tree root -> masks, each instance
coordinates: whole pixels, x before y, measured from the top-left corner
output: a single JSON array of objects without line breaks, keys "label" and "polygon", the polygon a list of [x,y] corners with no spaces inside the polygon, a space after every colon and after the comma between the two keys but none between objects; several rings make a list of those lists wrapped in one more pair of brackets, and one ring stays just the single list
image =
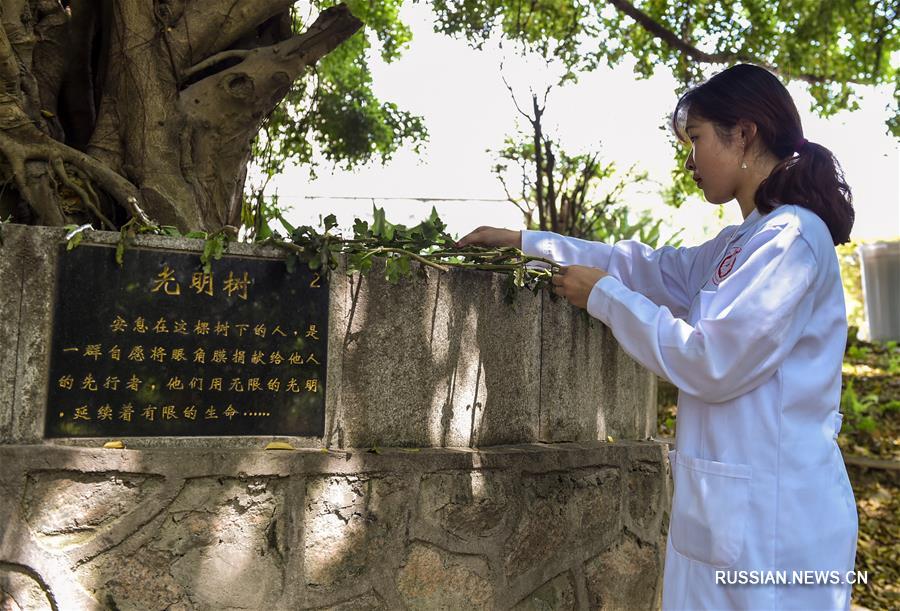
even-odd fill
[{"label": "tree root", "polygon": [[[34,161],[46,161],[57,178],[67,187],[76,193],[87,209],[109,228],[115,230],[115,225],[99,210],[99,198],[90,183],[94,183],[126,209],[144,226],[157,226],[140,207],[138,198],[139,192],[133,184],[110,168],[86,154],[50,139],[43,134],[29,133],[25,143],[9,134],[14,130],[0,130],[0,154],[6,157],[14,180],[22,196],[37,210],[41,208],[26,180],[26,163]],[[87,188],[78,185],[66,171],[65,164],[71,166]]]},{"label": "tree root", "polygon": [[90,186],[88,181],[83,181],[87,189],[83,188],[71,179],[66,170],[63,161],[59,158],[53,158],[50,162],[51,167],[57,176],[64,185],[76,193],[84,206],[93,214],[109,229],[114,231],[118,228],[103,214],[99,208],[99,199],[96,194]]}]

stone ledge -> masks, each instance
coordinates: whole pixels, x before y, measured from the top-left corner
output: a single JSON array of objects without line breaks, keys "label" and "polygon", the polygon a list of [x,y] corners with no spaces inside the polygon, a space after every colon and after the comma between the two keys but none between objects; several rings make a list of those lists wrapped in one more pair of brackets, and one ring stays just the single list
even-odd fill
[{"label": "stone ledge", "polygon": [[538,443],[492,446],[481,448],[379,448],[377,453],[363,449],[342,450],[298,449],[294,451],[228,448],[190,448],[114,449],[63,446],[56,444],[0,445],[0,460],[6,474],[50,468],[83,472],[107,472],[173,474],[187,478],[213,473],[282,477],[309,472],[324,473],[376,473],[384,471],[435,471],[461,469],[520,469],[524,472],[541,472],[555,468],[570,469],[609,464],[620,464],[626,455],[632,460],[654,462],[667,455],[666,444],[652,441],[604,441],[545,444]]}]

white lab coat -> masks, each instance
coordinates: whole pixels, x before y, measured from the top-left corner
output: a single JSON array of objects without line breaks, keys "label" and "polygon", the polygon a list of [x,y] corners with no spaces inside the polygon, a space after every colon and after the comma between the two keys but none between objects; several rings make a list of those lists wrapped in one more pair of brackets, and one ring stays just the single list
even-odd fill
[{"label": "white lab coat", "polygon": [[[697,247],[653,249],[636,241],[620,241],[613,246],[537,231],[523,231],[523,251],[565,264],[604,268],[609,274],[594,285],[587,303],[588,312],[609,326],[623,349],[641,364],[679,387],[676,448],[669,453],[675,486],[667,543],[663,595],[663,609],[849,609],[851,585],[843,579],[854,568],[858,523],[854,497],[836,439],[840,426],[841,365],[847,333],[846,316],[837,258],[827,226],[813,211],[786,204],[763,216],[754,210],[741,225],[727,227],[713,239]],[[716,570],[731,571],[722,578],[743,583],[716,584]],[[797,575],[803,584],[794,579],[794,571],[829,571]]]}]

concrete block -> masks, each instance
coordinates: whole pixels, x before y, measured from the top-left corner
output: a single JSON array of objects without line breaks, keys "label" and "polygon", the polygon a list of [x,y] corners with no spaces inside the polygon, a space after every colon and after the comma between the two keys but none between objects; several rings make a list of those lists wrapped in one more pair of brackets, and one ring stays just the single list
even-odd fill
[{"label": "concrete block", "polygon": [[656,376],[639,364],[627,354],[615,340],[610,330],[604,326],[607,354],[615,356],[608,359],[607,363],[615,363],[615,367],[609,366],[604,367],[604,374],[610,376],[605,390],[607,399],[604,406],[607,417],[608,435],[612,435],[615,439],[646,439],[657,432]]},{"label": "concrete block", "polygon": [[606,410],[610,407],[604,401],[604,389],[614,377],[615,371],[608,369],[604,349],[608,349],[603,324],[561,298],[554,299],[546,291],[542,295],[541,337],[541,381],[540,440],[548,442],[607,439]]},{"label": "concrete block", "polygon": [[20,327],[19,320],[21,311],[22,291],[25,275],[25,269],[21,263],[27,233],[19,225],[2,225],[0,228],[2,244],[0,248],[0,443],[11,441],[14,412],[18,349]]},{"label": "concrete block", "polygon": [[493,273],[452,270],[440,274],[428,269],[428,280],[415,276],[392,286],[383,277],[383,261],[376,261],[367,276],[334,277],[333,285],[329,353],[329,366],[339,358],[340,378],[329,383],[340,390],[333,408],[328,443],[339,447],[394,446],[474,446],[534,440],[537,436],[539,393],[539,341],[540,297],[526,291],[520,293],[513,307],[503,302],[505,278]]},{"label": "concrete block", "polygon": [[63,228],[4,226],[4,235],[17,234],[12,255],[16,266],[20,267],[22,280],[17,323],[18,337],[15,346],[15,380],[12,404],[8,407],[11,425],[4,441],[33,443],[41,440],[43,436],[49,362],[50,338],[56,278],[57,245],[65,235]]},{"label": "concrete block", "polygon": [[645,439],[656,432],[656,408],[655,377],[623,351],[607,326],[582,310],[573,306],[563,299],[553,300],[546,292],[543,296],[541,347],[541,385],[540,440],[547,442],[586,440],[606,440],[608,435],[618,439]]},{"label": "concrete block", "polygon": [[634,534],[641,542],[665,548],[665,536],[661,534],[664,509],[670,505],[669,490],[669,474],[666,468],[667,451],[665,446],[654,444],[633,444],[628,454],[628,461],[624,466],[624,498],[623,517],[626,528]]}]

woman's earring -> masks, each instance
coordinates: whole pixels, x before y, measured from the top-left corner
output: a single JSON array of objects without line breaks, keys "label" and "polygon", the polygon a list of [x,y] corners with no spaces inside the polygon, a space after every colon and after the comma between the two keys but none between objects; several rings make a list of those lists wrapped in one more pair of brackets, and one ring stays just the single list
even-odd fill
[{"label": "woman's earring", "polygon": [[748,167],[745,161],[741,163],[741,169],[747,169]]}]

